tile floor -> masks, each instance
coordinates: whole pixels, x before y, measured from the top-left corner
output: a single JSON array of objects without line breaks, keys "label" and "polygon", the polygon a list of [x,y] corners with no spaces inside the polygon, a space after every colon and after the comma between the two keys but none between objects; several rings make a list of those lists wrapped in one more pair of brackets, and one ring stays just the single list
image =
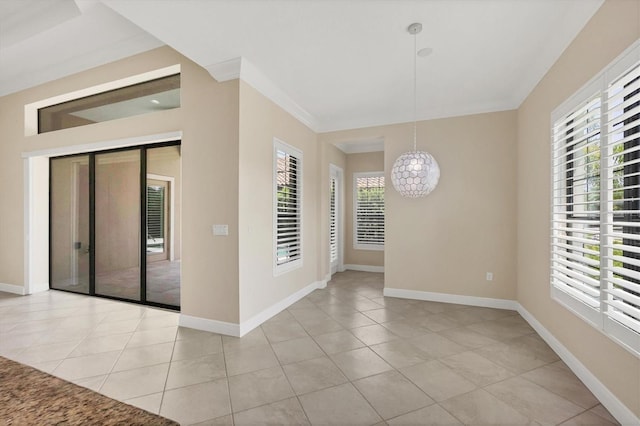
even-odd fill
[{"label": "tile floor", "polygon": [[23,297],[0,294],[0,354],[114,398],[186,424],[217,425],[289,424],[488,425],[608,425],[617,423],[569,369],[516,312],[382,297],[383,275],[352,271],[336,274],[325,290],[315,291],[241,339],[177,327],[177,313],[107,300],[54,291]]},{"label": "tile floor", "polygon": [[[152,302],[176,306],[180,306],[180,261],[161,260],[147,263],[147,300]],[[98,273],[96,277],[96,292],[103,295],[132,300],[140,300],[139,271],[138,266],[124,269]],[[88,270],[85,275],[79,278],[80,284],[71,284],[71,278],[57,280],[52,287],[58,289],[87,294],[89,293]]]}]

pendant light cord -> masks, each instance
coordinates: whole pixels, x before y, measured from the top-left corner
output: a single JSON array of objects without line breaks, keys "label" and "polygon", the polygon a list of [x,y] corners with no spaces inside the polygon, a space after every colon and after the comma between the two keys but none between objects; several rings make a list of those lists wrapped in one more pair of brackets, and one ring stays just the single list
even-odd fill
[{"label": "pendant light cord", "polygon": [[417,34],[414,33],[414,49],[413,53],[414,69],[413,91],[414,93],[414,109],[413,113],[414,117],[414,129],[413,151],[416,152],[417,150],[417,122],[416,124],[417,118],[417,64],[416,60],[417,54]]}]

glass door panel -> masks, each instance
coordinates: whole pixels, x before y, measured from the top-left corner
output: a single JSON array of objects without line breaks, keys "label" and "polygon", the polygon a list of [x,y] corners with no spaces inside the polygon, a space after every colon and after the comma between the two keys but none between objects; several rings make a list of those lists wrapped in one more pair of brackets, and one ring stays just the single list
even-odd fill
[{"label": "glass door panel", "polygon": [[146,221],[147,225],[146,252],[146,301],[167,305],[180,306],[180,261],[181,257],[180,240],[180,229],[175,224],[180,223],[180,178],[181,174],[180,145],[148,149],[146,166],[147,174],[146,194],[147,198]]},{"label": "glass door panel", "polygon": [[140,221],[140,150],[136,149],[95,155],[95,294],[139,301],[141,297],[140,282]]},{"label": "glass door panel", "polygon": [[50,260],[52,288],[88,294],[90,290],[90,257],[89,186],[89,156],[75,156],[52,159],[50,166],[50,186],[51,196],[50,229],[51,253]]}]

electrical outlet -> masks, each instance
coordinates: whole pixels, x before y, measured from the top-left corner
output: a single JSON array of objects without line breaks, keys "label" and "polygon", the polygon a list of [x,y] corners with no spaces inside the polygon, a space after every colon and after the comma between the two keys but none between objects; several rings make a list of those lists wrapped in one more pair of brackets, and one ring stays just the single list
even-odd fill
[{"label": "electrical outlet", "polygon": [[491,272],[487,272],[486,275],[486,281],[493,281],[493,273]]}]

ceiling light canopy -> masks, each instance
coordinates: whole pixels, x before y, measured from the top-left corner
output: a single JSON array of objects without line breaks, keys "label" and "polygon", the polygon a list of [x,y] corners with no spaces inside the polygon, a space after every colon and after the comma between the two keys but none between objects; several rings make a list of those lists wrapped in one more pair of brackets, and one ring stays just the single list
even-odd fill
[{"label": "ceiling light canopy", "polygon": [[432,52],[432,49],[426,48],[417,51],[417,34],[421,32],[423,26],[419,23],[413,23],[406,30],[414,36],[414,49],[413,53],[414,61],[414,90],[413,151],[406,152],[398,157],[393,166],[391,173],[391,178],[393,186],[403,197],[414,198],[424,197],[434,190],[438,183],[440,175],[439,165],[433,156],[427,152],[417,150],[417,126],[416,119],[417,91],[416,86],[417,74],[416,55],[427,56]]}]

